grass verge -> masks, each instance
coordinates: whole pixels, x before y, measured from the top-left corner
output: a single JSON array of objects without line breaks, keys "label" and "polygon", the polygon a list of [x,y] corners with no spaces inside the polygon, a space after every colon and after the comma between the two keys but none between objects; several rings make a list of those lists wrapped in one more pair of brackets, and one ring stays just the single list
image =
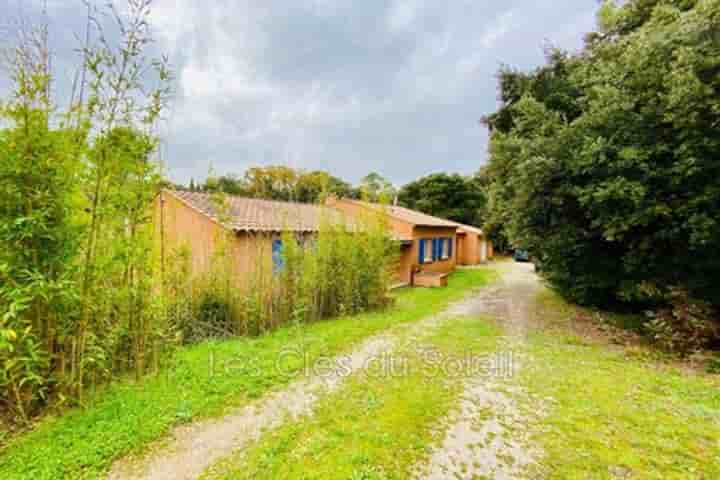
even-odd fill
[{"label": "grass verge", "polygon": [[[356,343],[395,325],[414,321],[442,310],[451,302],[460,298],[472,288],[487,284],[495,278],[491,270],[477,269],[456,271],[445,289],[407,289],[397,293],[397,302],[391,309],[325,321],[300,327],[284,328],[258,338],[246,338],[223,342],[209,342],[181,350],[173,367],[157,376],[145,378],[139,383],[127,381],[113,384],[97,395],[86,409],[72,410],[57,418],[48,418],[39,423],[34,430],[15,439],[0,452],[0,479],[85,479],[102,477],[114,460],[122,456],[140,452],[154,441],[160,439],[177,425],[197,419],[221,415],[230,408],[239,406],[291,381],[306,363],[323,355],[334,355],[350,348]],[[301,347],[306,355],[304,359],[295,356],[289,361],[284,361],[282,369],[277,368],[277,359],[285,349]]]},{"label": "grass verge", "polygon": [[[544,477],[562,479],[604,479],[627,478],[660,479],[703,479],[720,478],[720,390],[711,378],[682,371],[669,366],[658,367],[619,348],[612,349],[596,341],[586,341],[575,335],[565,336],[553,331],[532,334],[527,349],[533,361],[525,367],[521,378],[530,392],[552,399],[536,440],[546,455],[543,462]],[[572,315],[575,308],[562,303],[558,298],[540,298],[546,314],[548,305],[561,306],[560,315]]]},{"label": "grass verge", "polygon": [[439,440],[438,424],[457,402],[466,370],[458,362],[467,360],[472,353],[479,360],[496,349],[499,332],[491,323],[478,318],[456,318],[449,320],[429,336],[400,348],[392,357],[393,362],[386,361],[352,377],[343,388],[321,400],[314,414],[265,435],[258,444],[216,464],[205,473],[202,479],[324,479],[405,479],[411,477],[413,466],[429,454],[428,446]]}]

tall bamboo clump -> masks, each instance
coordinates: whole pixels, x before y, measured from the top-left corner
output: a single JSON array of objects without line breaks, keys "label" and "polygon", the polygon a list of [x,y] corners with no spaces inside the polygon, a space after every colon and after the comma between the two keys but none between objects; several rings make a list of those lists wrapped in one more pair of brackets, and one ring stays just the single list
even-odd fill
[{"label": "tall bamboo clump", "polygon": [[150,207],[161,179],[158,162],[153,158],[159,142],[153,131],[167,99],[169,74],[165,62],[145,58],[144,50],[151,40],[148,21],[150,0],[129,0],[122,14],[111,8],[117,42],[107,40],[102,23],[103,13],[88,9],[88,30],[75,85],[66,109],[51,97],[53,82],[47,27],[19,30],[17,45],[5,59],[12,74],[14,93],[0,104],[0,115],[6,127],[0,131],[0,278],[0,414],[27,424],[34,413],[52,401],[83,403],[88,388],[130,369],[139,375],[153,367],[172,336],[162,309],[153,295],[159,278],[152,255],[152,227]]},{"label": "tall bamboo clump", "polygon": [[299,235],[289,230],[282,232],[282,267],[271,276],[275,295],[271,299],[272,305],[271,309],[275,316],[274,323],[267,321],[260,324],[261,328],[286,324],[308,323],[335,316],[349,315],[385,306],[390,301],[388,295],[395,264],[399,253],[390,236],[386,217],[382,212],[370,213],[352,221],[325,211],[317,233]]},{"label": "tall bamboo clump", "polygon": [[354,224],[350,228],[346,222],[333,222],[330,217],[323,217],[317,236],[300,238],[287,231],[283,234],[283,270],[277,278],[279,295],[289,304],[280,309],[283,314],[282,322],[310,322],[334,316],[352,314],[384,306],[389,301],[388,292],[398,252],[389,236],[387,221],[381,211],[354,220]]},{"label": "tall bamboo clump", "polygon": [[[370,213],[350,223],[327,211],[322,217],[318,232],[296,232],[290,227],[279,233],[248,234],[243,251],[232,249],[233,234],[229,233],[218,245],[210,269],[193,280],[190,323],[181,328],[185,341],[190,343],[212,338],[261,334],[282,326],[304,324],[327,318],[357,313],[386,306],[390,298],[388,294],[399,251],[390,236],[386,216],[381,212]],[[237,254],[253,259],[251,272],[239,283],[233,267]],[[272,240],[282,240],[281,266],[273,263]]]}]

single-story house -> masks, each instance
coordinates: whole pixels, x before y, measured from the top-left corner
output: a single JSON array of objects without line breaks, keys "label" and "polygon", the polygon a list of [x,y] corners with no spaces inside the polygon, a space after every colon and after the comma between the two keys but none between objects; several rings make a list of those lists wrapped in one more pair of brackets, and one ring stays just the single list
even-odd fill
[{"label": "single-story house", "polygon": [[319,205],[273,201],[225,195],[222,206],[209,193],[163,190],[156,199],[155,210],[163,261],[181,246],[188,250],[190,275],[202,274],[210,271],[220,248],[230,249],[226,253],[233,263],[227,266],[237,286],[244,286],[259,265],[269,273],[281,263],[282,233],[289,230],[299,236],[311,237],[318,233],[322,221],[328,221],[354,229],[363,215],[380,211],[386,214],[393,239],[399,243],[400,253],[396,276],[399,284],[412,285],[444,285],[447,274],[453,271],[456,264],[471,265],[485,261],[491,254],[492,246],[479,229],[398,206],[383,206],[356,200],[329,198],[326,205]]},{"label": "single-story house", "polygon": [[[208,272],[212,267],[214,258],[220,248],[228,248],[227,256],[234,262],[228,266],[237,286],[243,286],[248,279],[253,278],[249,274],[260,266],[271,272],[281,260],[282,232],[290,230],[298,235],[311,237],[317,233],[322,221],[340,222],[353,229],[352,221],[339,211],[324,206],[307,204],[273,201],[225,195],[223,205],[216,201],[210,193],[164,190],[158,196],[155,203],[155,212],[163,259],[179,247],[183,247],[189,250],[190,275],[196,275]],[[258,259],[265,263],[258,264]]]},{"label": "single-story house", "polygon": [[381,210],[385,212],[394,235],[401,240],[400,260],[398,265],[397,276],[398,282],[409,285],[443,285],[447,275],[455,269],[457,256],[457,240],[458,224],[454,222],[398,206],[386,206],[355,200],[330,197],[326,204],[352,217],[363,214],[363,212]]},{"label": "single-story house", "polygon": [[457,248],[458,264],[463,265],[476,265],[487,261],[493,257],[493,250],[492,243],[481,229],[471,226],[462,224],[458,224],[458,244]]}]

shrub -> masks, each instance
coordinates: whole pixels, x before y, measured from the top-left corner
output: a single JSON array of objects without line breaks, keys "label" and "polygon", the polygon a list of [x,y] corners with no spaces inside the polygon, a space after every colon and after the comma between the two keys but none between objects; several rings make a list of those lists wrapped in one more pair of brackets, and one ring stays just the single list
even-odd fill
[{"label": "shrub", "polygon": [[690,298],[686,290],[674,289],[671,293],[671,302],[669,306],[654,312],[648,312],[649,320],[645,326],[653,341],[660,347],[668,352],[685,356],[696,351],[713,346],[720,338],[720,330],[717,320],[717,312],[706,302]]},{"label": "shrub", "polygon": [[488,231],[502,229],[512,243],[543,259],[543,274],[560,293],[582,304],[605,306],[627,303],[644,308],[659,297],[648,297],[643,285],[657,285],[661,298],[672,286],[681,286],[694,297],[720,307],[720,225],[717,213],[720,208],[719,163],[720,139],[717,126],[720,121],[720,46],[717,27],[720,17],[720,4],[716,1],[630,0],[622,2],[604,2],[598,23],[599,31],[589,34],[584,49],[576,55],[552,50],[546,65],[529,73],[503,69],[499,74],[501,109],[485,119],[491,130],[488,199]]},{"label": "shrub", "polygon": [[181,317],[179,327],[182,337],[182,341],[186,344],[197,343],[204,340],[230,337],[236,334],[232,321],[231,307],[227,300],[211,290],[200,292],[200,297],[189,314]]},{"label": "shrub", "polygon": [[720,374],[720,356],[716,356],[712,359],[711,359],[708,365],[706,370],[708,373],[715,374]]},{"label": "shrub", "polygon": [[[166,276],[165,296],[170,300],[169,315],[181,333],[184,343],[196,343],[207,339],[237,335],[257,335],[287,324],[302,324],[337,316],[349,315],[386,306],[391,299],[388,294],[398,250],[390,238],[384,213],[373,213],[364,218],[355,219],[351,229],[343,222],[332,221],[328,218],[321,219],[318,231],[311,234],[294,232],[287,228],[280,236],[282,241],[282,269],[276,269],[272,264],[271,242],[278,239],[278,234],[258,234],[248,240],[247,247],[241,254],[255,260],[249,272],[235,272],[237,249],[232,248],[234,234],[221,233],[215,240],[215,250],[209,269],[199,276],[192,277],[189,267],[189,251],[182,247],[170,254]],[[216,200],[222,203],[224,199],[220,195]]]}]

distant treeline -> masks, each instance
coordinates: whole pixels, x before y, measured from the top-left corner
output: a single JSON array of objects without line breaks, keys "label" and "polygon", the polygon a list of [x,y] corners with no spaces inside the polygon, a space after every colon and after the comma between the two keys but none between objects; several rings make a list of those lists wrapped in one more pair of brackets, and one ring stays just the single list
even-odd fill
[{"label": "distant treeline", "polygon": [[322,202],[327,195],[380,202],[394,203],[397,199],[398,204],[418,211],[472,225],[482,226],[486,202],[485,190],[488,183],[483,170],[472,176],[444,173],[431,174],[398,188],[375,171],[363,177],[358,185],[354,185],[325,171],[309,171],[282,166],[252,167],[241,176],[231,174],[216,176],[211,174],[203,183],[191,179],[188,185],[169,185],[177,189],[204,192],[222,192],[227,194],[257,198],[308,203]]}]

